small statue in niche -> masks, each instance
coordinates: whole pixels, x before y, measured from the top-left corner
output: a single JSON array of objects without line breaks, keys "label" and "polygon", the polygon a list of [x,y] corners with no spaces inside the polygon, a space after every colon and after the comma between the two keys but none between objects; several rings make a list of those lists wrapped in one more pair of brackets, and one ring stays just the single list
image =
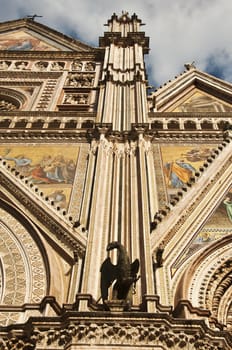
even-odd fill
[{"label": "small statue in niche", "polygon": [[53,62],[51,66],[51,70],[63,70],[64,68],[64,62]]},{"label": "small statue in niche", "polygon": [[101,297],[104,304],[108,299],[108,290],[111,285],[115,282],[113,288],[113,300],[127,300],[130,296],[130,292],[135,293],[135,285],[138,279],[137,275],[139,268],[139,260],[135,259],[133,263],[131,263],[126,250],[123,245],[116,241],[108,244],[107,249],[108,252],[114,249],[118,249],[117,263],[116,265],[112,264],[109,255],[101,265]]},{"label": "small statue in niche", "polygon": [[74,61],[73,60],[72,66],[72,70],[81,71],[82,70],[82,66],[83,66],[82,62],[78,60]]},{"label": "small statue in niche", "polygon": [[46,70],[48,66],[48,62],[47,62],[39,61],[41,62],[37,62],[35,65],[35,66],[38,70],[42,71]]},{"label": "small statue in niche", "polygon": [[11,62],[7,61],[0,61],[0,70],[4,70],[8,69],[9,65],[10,67]]},{"label": "small statue in niche", "polygon": [[16,69],[23,70],[27,69],[28,63],[29,62],[23,61],[19,61],[21,62],[16,62],[15,65]]},{"label": "small statue in niche", "polygon": [[164,246],[164,242],[161,242],[159,246],[157,247],[155,257],[154,261],[155,259],[156,261],[154,263],[155,267],[158,268],[162,267],[163,265],[163,258]]},{"label": "small statue in niche", "polygon": [[87,62],[85,65],[85,71],[94,71],[95,69],[95,63],[91,62]]}]

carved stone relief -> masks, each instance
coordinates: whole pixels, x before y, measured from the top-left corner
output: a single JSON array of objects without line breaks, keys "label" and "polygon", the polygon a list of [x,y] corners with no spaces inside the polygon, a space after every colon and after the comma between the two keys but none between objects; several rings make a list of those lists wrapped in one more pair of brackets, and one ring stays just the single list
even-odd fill
[{"label": "carved stone relief", "polygon": [[95,71],[95,63],[93,62],[83,62],[79,60],[75,60],[74,62],[73,60],[72,67],[71,65],[72,69],[72,70],[79,71]]},{"label": "carved stone relief", "polygon": [[[25,303],[39,303],[46,294],[47,284],[44,262],[40,252],[34,240],[24,226],[5,210],[0,208],[0,257],[1,267],[0,272],[1,276],[0,279],[0,304],[7,305],[21,305]],[[0,325],[6,325],[16,321],[19,316],[18,314],[4,313],[0,313]]]},{"label": "carved stone relief", "polygon": [[11,63],[10,61],[0,61],[0,70],[4,70],[8,69]]},{"label": "carved stone relief", "polygon": [[230,278],[231,274],[231,266],[232,262],[231,257],[231,248],[232,244],[228,242],[227,244],[220,248],[218,248],[212,253],[207,256],[196,269],[189,288],[188,298],[193,304],[211,311],[213,317],[222,323],[222,318],[225,325],[227,322],[227,317],[223,311],[223,316],[221,310],[223,303],[223,299],[225,298],[227,302],[231,299],[231,295],[232,291],[230,290],[231,280]]},{"label": "carved stone relief", "polygon": [[51,66],[51,70],[63,70],[65,65],[65,62],[52,62]]},{"label": "carved stone relief", "polygon": [[18,106],[16,105],[12,102],[6,100],[2,98],[0,98],[0,111],[12,111],[18,109]]},{"label": "carved stone relief", "polygon": [[65,94],[64,101],[63,103],[65,104],[78,105],[83,105],[88,104],[88,94]]},{"label": "carved stone relief", "polygon": [[65,66],[65,62],[59,61],[50,61],[52,62],[43,61],[35,62],[35,64],[31,63],[28,61],[0,61],[0,70],[4,71],[5,70],[33,70],[33,68],[36,68],[36,70],[43,71],[49,69],[47,70],[56,71],[61,71],[63,70]]},{"label": "carved stone relief", "polygon": [[191,329],[191,333],[187,334],[180,330],[173,331],[169,325],[157,325],[141,323],[134,323],[125,321],[123,324],[113,321],[103,323],[95,322],[81,322],[77,324],[69,324],[69,327],[58,329],[52,328],[47,331],[42,332],[36,329],[30,338],[24,340],[15,338],[4,341],[4,350],[21,348],[26,349],[44,348],[59,349],[67,349],[71,344],[79,349],[86,349],[90,347],[94,349],[112,349],[112,344],[115,349],[126,349],[132,346],[135,349],[148,349],[148,348],[160,350],[170,348],[176,349],[201,350],[224,350],[230,348],[224,347],[219,338],[215,342],[200,331]]},{"label": "carved stone relief", "polygon": [[28,62],[26,61],[19,61],[15,63],[15,69],[22,70],[23,70],[27,69],[28,65]]},{"label": "carved stone relief", "polygon": [[74,62],[73,60],[72,67],[71,65],[72,70],[81,71],[83,67],[83,63],[81,61],[77,60],[75,60]]},{"label": "carved stone relief", "polygon": [[68,77],[66,81],[66,85],[68,86],[75,87],[90,87],[93,85],[94,75],[92,74],[87,74],[79,73],[73,74],[75,73],[69,73]]},{"label": "carved stone relief", "polygon": [[48,62],[40,61],[35,63],[35,68],[38,70],[42,71],[46,70],[48,66]]}]

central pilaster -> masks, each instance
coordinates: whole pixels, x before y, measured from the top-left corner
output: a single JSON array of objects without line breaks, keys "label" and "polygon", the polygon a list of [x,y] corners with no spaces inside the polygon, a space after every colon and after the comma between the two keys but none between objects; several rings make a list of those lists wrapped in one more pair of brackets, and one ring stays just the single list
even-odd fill
[{"label": "central pilaster", "polygon": [[133,297],[133,305],[140,305],[145,294],[154,294],[154,287],[150,240],[150,222],[156,201],[150,188],[150,184],[154,188],[153,179],[155,178],[154,173],[153,159],[150,140],[144,137],[148,120],[147,99],[146,91],[147,85],[144,61],[144,54],[148,52],[148,40],[140,29],[142,24],[135,14],[130,18],[127,13],[123,13],[121,17],[115,15],[107,22],[108,30],[100,40],[100,46],[105,48],[105,55],[100,84],[99,100],[97,116],[97,129],[99,133],[97,141],[94,141],[94,153],[91,153],[89,160],[89,168],[94,169],[93,188],[89,215],[88,240],[82,286],[82,293],[92,294],[95,299],[100,299],[100,271],[101,265],[107,256],[106,248],[109,242],[116,241],[124,246],[131,260],[139,259],[141,277],[137,283],[136,293]]}]

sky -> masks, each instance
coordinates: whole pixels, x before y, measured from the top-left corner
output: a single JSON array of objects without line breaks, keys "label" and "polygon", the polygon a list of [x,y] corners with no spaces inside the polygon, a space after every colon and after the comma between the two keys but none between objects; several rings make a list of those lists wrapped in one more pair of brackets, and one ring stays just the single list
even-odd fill
[{"label": "sky", "polygon": [[232,0],[119,0],[115,1],[107,0],[7,0],[0,0],[0,22],[22,18],[34,14],[44,16],[35,20],[50,27],[93,46],[98,46],[98,38],[107,30],[104,25],[114,12],[119,15],[125,10],[131,15],[135,12],[145,25],[142,29],[150,39],[150,52],[145,59],[149,77],[149,84],[158,87],[174,77],[184,71],[184,64],[194,62],[197,68],[232,83]]}]

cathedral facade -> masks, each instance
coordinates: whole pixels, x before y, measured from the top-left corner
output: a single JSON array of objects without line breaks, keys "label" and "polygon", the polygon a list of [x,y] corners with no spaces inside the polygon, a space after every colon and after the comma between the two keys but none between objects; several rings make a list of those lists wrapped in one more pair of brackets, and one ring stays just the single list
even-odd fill
[{"label": "cathedral facade", "polygon": [[142,21],[136,16],[124,13],[120,16],[113,14],[107,23],[107,30],[99,40],[99,48],[92,47],[27,18],[0,23],[0,231],[0,349],[78,350],[87,349],[162,350],[171,349],[228,350],[232,348],[232,93],[231,84],[198,70],[193,63],[185,65],[185,71],[154,91],[150,91],[144,58],[149,51],[149,39],[141,29]]}]

